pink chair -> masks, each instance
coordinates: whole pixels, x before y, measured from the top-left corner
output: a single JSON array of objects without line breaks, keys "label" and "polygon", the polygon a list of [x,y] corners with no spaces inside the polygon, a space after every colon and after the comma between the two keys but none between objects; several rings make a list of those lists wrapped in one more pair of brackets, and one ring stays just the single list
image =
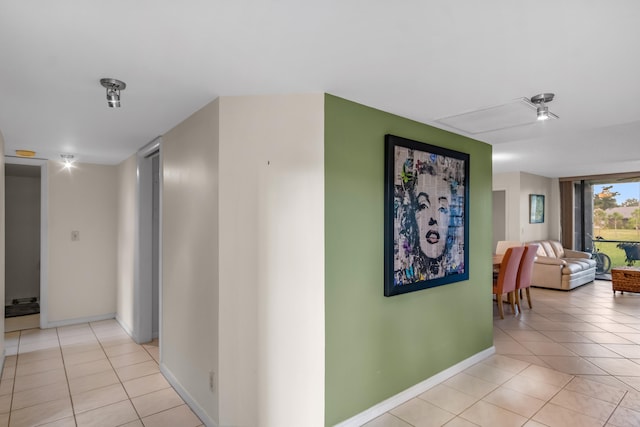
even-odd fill
[{"label": "pink chair", "polygon": [[493,281],[493,294],[496,295],[496,300],[498,305],[498,309],[501,319],[504,319],[502,300],[503,294],[507,294],[513,312],[515,315],[515,296],[517,275],[525,247],[520,246],[507,249],[502,260],[497,278]]},{"label": "pink chair", "polygon": [[516,293],[515,291],[517,309],[521,312],[522,310],[520,303],[522,296],[522,289],[526,289],[526,294],[529,307],[532,308],[530,293],[530,289],[534,264],[539,245],[535,244],[525,246],[525,251],[522,257],[516,280]]}]

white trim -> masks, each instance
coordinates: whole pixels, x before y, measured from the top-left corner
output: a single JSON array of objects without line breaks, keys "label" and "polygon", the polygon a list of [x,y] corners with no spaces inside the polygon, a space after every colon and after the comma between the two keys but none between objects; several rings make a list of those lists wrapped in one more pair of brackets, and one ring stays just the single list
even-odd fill
[{"label": "white trim", "polygon": [[358,427],[382,415],[392,409],[402,404],[419,395],[479,362],[494,354],[496,348],[493,346],[472,356],[405,390],[348,419],[340,423],[335,425],[335,427]]},{"label": "white trim", "polygon": [[210,417],[197,403],[193,398],[179,382],[171,372],[164,364],[160,363],[160,370],[163,375],[185,402],[207,427],[218,427],[217,423],[213,420]]},{"label": "white trim", "polygon": [[151,242],[152,228],[151,219],[152,199],[151,190],[153,185],[152,166],[149,156],[158,151],[161,156],[161,137],[157,137],[137,151],[137,176],[136,193],[137,213],[135,237],[134,270],[134,292],[132,337],[138,344],[151,341],[153,337],[152,330],[152,297]]},{"label": "white trim", "polygon": [[137,155],[139,156],[146,157],[154,153],[155,152],[160,150],[160,146],[162,141],[161,136],[159,136],[154,139],[138,150]]},{"label": "white trim", "polygon": [[164,181],[163,168],[163,162],[162,137],[158,137],[156,141],[158,141],[159,159],[159,168],[158,172],[159,176],[159,203],[158,246],[159,244],[158,253],[158,288],[159,296],[158,301],[159,305],[158,310],[158,336],[153,338],[158,338],[159,350],[159,364],[161,364],[163,360],[163,342],[162,338],[163,322],[162,323],[163,315],[163,185]]},{"label": "white trim", "polygon": [[41,248],[40,265],[40,327],[42,328],[47,324],[48,320],[48,258],[49,249],[48,244],[48,194],[48,162],[44,162],[41,167],[41,231],[40,244]]},{"label": "white trim", "polygon": [[114,319],[116,317],[115,313],[110,313],[108,314],[71,319],[67,319],[59,321],[49,322],[43,327],[41,323],[41,329],[60,327],[79,324],[86,323],[101,321],[105,320]]}]

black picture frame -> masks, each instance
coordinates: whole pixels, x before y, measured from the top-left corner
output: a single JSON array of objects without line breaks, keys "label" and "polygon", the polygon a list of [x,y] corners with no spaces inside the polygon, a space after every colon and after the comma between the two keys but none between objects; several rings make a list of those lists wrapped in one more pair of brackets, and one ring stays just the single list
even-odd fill
[{"label": "black picture frame", "polygon": [[384,295],[388,297],[466,280],[469,278],[469,174],[470,154],[449,149],[388,134],[385,138],[385,174],[384,213],[385,217],[384,262]]},{"label": "black picture frame", "polygon": [[540,223],[544,223],[545,203],[545,196],[537,194],[530,194],[529,207],[529,223],[533,224]]}]

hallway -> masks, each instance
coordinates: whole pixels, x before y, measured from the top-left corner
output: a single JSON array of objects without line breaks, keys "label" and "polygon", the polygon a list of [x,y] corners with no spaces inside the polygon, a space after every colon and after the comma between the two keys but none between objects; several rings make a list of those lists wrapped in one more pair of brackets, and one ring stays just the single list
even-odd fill
[{"label": "hallway", "polygon": [[160,373],[157,341],[144,345],[138,345],[129,337],[115,320],[103,321],[42,330],[34,329],[5,333],[6,360],[0,387],[0,426],[22,427],[27,426],[65,426],[194,427],[203,425]]}]

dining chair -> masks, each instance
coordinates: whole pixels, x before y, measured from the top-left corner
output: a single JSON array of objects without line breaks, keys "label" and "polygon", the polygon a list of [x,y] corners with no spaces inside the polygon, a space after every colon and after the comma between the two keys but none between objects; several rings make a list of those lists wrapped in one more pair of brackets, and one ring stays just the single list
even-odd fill
[{"label": "dining chair", "polygon": [[517,307],[520,312],[522,311],[520,303],[522,296],[522,289],[525,289],[528,303],[530,310],[532,307],[530,289],[534,264],[539,245],[535,244],[531,244],[526,246],[525,245],[525,250],[520,263],[516,281],[516,290],[515,294]]},{"label": "dining chair", "polygon": [[493,293],[496,297],[496,301],[498,306],[498,310],[501,319],[504,319],[502,296],[506,293],[513,312],[515,315],[515,296],[517,275],[522,257],[525,249],[522,245],[517,247],[512,247],[507,249],[502,260],[497,278],[493,281]]},{"label": "dining chair", "polygon": [[[523,246],[522,242],[518,241],[497,241],[495,253],[497,255],[504,255],[507,249],[511,247]],[[497,277],[499,272],[499,268],[495,266],[493,271],[494,281]]]}]

